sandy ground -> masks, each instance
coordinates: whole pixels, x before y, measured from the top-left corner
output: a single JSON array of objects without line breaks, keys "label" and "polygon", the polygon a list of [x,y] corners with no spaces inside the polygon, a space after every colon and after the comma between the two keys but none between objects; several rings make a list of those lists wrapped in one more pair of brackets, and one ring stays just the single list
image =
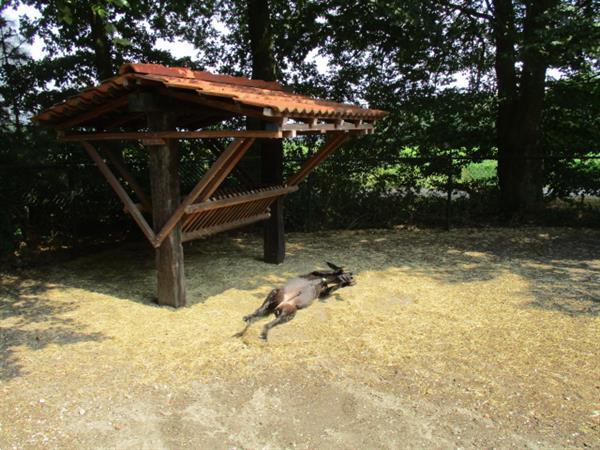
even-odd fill
[{"label": "sandy ground", "polygon": [[[208,448],[223,449],[286,448],[323,449],[390,448],[565,448],[600,447],[600,231],[532,228],[437,231],[405,230],[290,234],[286,264],[275,266],[261,263],[259,239],[246,235],[220,236],[185,247],[189,306],[178,310],[153,305],[154,280],[152,252],[143,244],[132,245],[25,272],[0,274],[0,448]],[[272,330],[267,344],[257,339],[262,323],[255,325],[243,340],[230,337],[243,326],[241,317],[256,308],[272,287],[288,277],[324,266],[325,259],[354,269],[359,283],[299,313],[293,321]]]}]

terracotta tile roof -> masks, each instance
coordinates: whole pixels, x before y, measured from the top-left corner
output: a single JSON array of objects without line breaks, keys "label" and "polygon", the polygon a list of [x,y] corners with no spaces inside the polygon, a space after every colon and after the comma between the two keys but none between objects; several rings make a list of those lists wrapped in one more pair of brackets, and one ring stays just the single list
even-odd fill
[{"label": "terracotta tile roof", "polygon": [[[66,123],[80,115],[87,114],[93,116],[95,111],[109,110],[114,113],[112,106],[140,84],[152,88],[164,88],[201,95],[205,98],[210,98],[247,107],[276,116],[298,117],[331,118],[350,120],[357,119],[372,121],[387,115],[385,111],[362,108],[358,106],[327,101],[287,92],[281,84],[226,75],[219,75],[185,68],[169,67],[153,64],[126,64],[121,67],[118,75],[103,82],[97,87],[90,88],[60,103],[53,106],[34,117],[34,121],[51,127]],[[126,102],[117,106],[123,109],[122,113],[127,113]]]}]

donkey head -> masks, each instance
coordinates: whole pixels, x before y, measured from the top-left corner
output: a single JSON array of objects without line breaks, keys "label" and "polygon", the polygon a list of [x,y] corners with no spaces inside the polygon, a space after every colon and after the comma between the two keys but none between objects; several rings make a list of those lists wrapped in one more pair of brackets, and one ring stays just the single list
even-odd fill
[{"label": "donkey head", "polygon": [[341,287],[352,286],[356,284],[356,281],[352,272],[346,272],[348,273],[343,273],[338,276],[338,280],[341,286]]},{"label": "donkey head", "polygon": [[333,275],[335,279],[335,282],[339,283],[341,287],[351,286],[356,284],[356,282],[352,272],[345,272],[343,267],[341,267],[329,262],[325,262],[333,271]]}]

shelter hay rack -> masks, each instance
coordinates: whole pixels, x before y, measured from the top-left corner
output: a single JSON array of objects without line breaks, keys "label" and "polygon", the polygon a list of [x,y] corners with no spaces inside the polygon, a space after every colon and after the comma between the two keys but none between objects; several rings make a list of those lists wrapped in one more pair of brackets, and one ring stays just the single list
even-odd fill
[{"label": "shelter hay rack", "polygon": [[[181,307],[185,302],[185,287],[183,279],[183,251],[180,243],[265,220],[265,261],[278,263],[284,260],[282,198],[298,189],[298,184],[316,167],[351,136],[372,133],[376,120],[386,115],[384,111],[316,99],[288,92],[278,83],[149,64],[128,64],[121,67],[118,75],[51,107],[35,117],[34,121],[57,131],[59,139],[66,142],[80,142],[150,243],[157,249],[158,303]],[[181,200],[178,171],[179,158],[177,141],[183,139],[212,139],[217,138],[232,139],[192,189]],[[269,149],[269,142],[275,139],[292,138],[304,134],[323,134],[326,138],[323,145],[287,180],[282,180],[282,147]],[[151,193],[145,192],[126,167],[120,153],[110,146],[110,141],[140,140],[148,152]],[[244,175],[241,185],[235,189],[225,188],[223,183],[232,172],[241,170],[239,164],[252,145],[262,145],[261,160],[263,173],[258,183]],[[205,129],[236,117],[245,117],[257,123],[251,129]],[[113,171],[111,166],[137,197],[138,203],[134,202]]]}]

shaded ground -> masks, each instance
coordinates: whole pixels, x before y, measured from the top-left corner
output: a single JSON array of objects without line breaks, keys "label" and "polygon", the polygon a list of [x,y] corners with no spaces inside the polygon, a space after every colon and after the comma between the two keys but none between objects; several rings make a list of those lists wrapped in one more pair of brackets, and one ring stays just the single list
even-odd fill
[{"label": "shaded ground", "polygon": [[[282,448],[517,447],[521,448],[600,447],[600,231],[537,228],[521,230],[503,229],[438,231],[351,231],[288,235],[288,258],[282,266],[265,265],[257,259],[262,250],[257,238],[241,235],[199,241],[185,250],[189,306],[177,311],[152,305],[154,282],[152,253],[144,245],[130,245],[41,269],[0,276],[0,308],[0,448],[204,448]],[[241,317],[255,308],[275,284],[290,276],[322,266],[325,259],[350,267],[356,272],[358,284],[304,310],[290,323],[272,330],[268,344],[258,340],[260,325],[254,326],[243,340],[230,337],[242,327]]]}]

